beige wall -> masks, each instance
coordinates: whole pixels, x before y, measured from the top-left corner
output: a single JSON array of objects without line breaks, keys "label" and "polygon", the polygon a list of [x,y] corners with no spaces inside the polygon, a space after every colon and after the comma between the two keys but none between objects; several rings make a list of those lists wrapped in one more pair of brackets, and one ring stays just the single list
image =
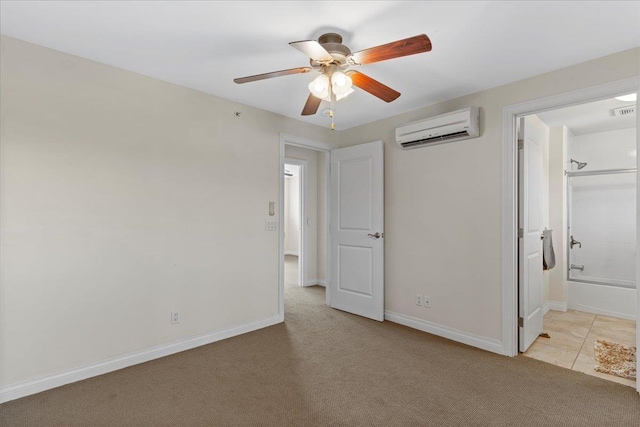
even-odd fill
[{"label": "beige wall", "polygon": [[566,259],[566,231],[567,227],[566,212],[566,178],[564,172],[567,168],[566,161],[567,142],[570,134],[569,130],[566,126],[550,127],[549,185],[550,209],[550,225],[553,230],[553,241],[556,260],[556,267],[550,271],[549,301],[566,305],[566,274],[567,270]]},{"label": "beige wall", "polygon": [[[387,310],[438,324],[480,337],[501,341],[501,156],[502,110],[504,106],[638,75],[640,62],[640,49],[636,48],[610,56],[427,107],[340,132],[340,146],[347,146],[380,139],[385,142],[385,294]],[[469,106],[481,107],[481,136],[474,139],[405,151],[394,142],[394,129],[399,125]],[[414,301],[416,293],[431,296],[431,309],[416,306]]]},{"label": "beige wall", "polygon": [[[269,202],[278,200],[280,132],[332,143],[335,136],[329,130],[3,36],[0,47],[0,113],[1,117],[0,152],[1,279],[0,284],[0,386],[16,383],[179,339],[275,316],[278,311],[278,233],[265,231]],[[170,311],[179,310],[182,322],[173,326],[170,322]]]}]

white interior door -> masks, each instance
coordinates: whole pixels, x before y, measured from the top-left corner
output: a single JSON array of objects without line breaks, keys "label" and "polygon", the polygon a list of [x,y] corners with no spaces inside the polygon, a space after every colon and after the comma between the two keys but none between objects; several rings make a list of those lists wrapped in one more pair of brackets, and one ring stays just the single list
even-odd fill
[{"label": "white interior door", "polygon": [[383,206],[383,143],[379,141],[331,151],[331,261],[330,302],[331,307],[380,321],[384,321],[384,251]]},{"label": "white interior door", "polygon": [[548,128],[535,117],[528,116],[520,119],[519,140],[519,280],[519,349],[522,353],[530,346],[543,331],[543,307],[544,299],[542,237],[543,219],[542,203],[543,193],[543,144],[548,135]]}]

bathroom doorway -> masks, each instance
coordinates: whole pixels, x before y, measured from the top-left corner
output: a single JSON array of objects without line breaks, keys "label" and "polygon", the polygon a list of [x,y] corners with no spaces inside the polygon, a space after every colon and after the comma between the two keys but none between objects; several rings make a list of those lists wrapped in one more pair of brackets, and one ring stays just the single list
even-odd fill
[{"label": "bathroom doorway", "polygon": [[[520,252],[519,259],[519,325],[528,321],[528,336],[520,336],[520,351],[526,356],[627,385],[636,388],[635,369],[636,326],[637,306],[636,178],[637,172],[635,93],[523,116],[519,124],[520,180],[519,201]],[[534,130],[539,149],[529,147],[533,138],[522,133],[527,127]],[[534,286],[522,287],[525,281],[533,282]],[[607,362],[611,355],[618,357],[614,362]],[[522,250],[525,242],[533,249]],[[537,172],[527,174],[527,168]]]}]

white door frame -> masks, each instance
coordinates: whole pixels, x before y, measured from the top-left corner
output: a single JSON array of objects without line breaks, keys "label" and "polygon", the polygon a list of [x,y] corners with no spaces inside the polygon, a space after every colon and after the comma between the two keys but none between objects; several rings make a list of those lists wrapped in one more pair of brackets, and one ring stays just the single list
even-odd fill
[{"label": "white door frame", "polygon": [[[638,91],[640,87],[640,77],[630,78],[543,98],[506,106],[503,108],[502,133],[502,331],[503,351],[505,355],[514,356],[518,354],[517,328],[517,311],[518,307],[517,292],[517,264],[518,260],[517,229],[517,154],[516,119],[522,116],[559,108],[605,99]],[[640,277],[640,250],[637,264],[638,270],[636,277]],[[638,242],[640,242],[640,216],[638,216]],[[637,145],[640,149],[640,132],[637,132]],[[638,336],[637,341],[640,342],[640,328],[637,328]],[[640,202],[640,186],[638,186],[639,195],[636,203]],[[640,292],[638,292],[638,307],[640,307]],[[640,392],[640,380],[637,385]],[[638,165],[640,171],[640,161]],[[640,319],[640,314],[636,319]]]},{"label": "white door frame", "polygon": [[278,312],[280,321],[284,321],[284,236],[282,231],[284,222],[284,175],[285,153],[285,145],[290,145],[322,152],[327,153],[325,190],[327,195],[326,200],[326,210],[325,214],[326,222],[326,269],[325,273],[326,283],[326,304],[330,305],[330,274],[331,270],[329,254],[330,242],[330,199],[329,194],[331,150],[337,147],[330,144],[288,134],[280,133],[279,190],[279,208],[278,212],[279,234],[279,248],[278,252],[279,278],[279,305]]},{"label": "white door frame", "polygon": [[[288,164],[299,166],[300,171],[299,182],[299,219],[300,229],[298,235],[299,248],[298,249],[298,286],[305,286],[304,281],[305,274],[304,261],[304,246],[307,237],[305,220],[306,216],[305,201],[306,196],[305,188],[307,181],[307,168],[308,162],[305,160],[285,157],[285,165]],[[283,228],[282,238],[285,238]],[[284,210],[282,210],[283,216],[284,218]]]}]

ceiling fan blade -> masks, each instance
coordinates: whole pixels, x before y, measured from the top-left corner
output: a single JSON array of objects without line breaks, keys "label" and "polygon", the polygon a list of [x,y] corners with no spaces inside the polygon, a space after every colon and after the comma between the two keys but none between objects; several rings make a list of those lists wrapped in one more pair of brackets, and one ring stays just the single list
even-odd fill
[{"label": "ceiling fan blade", "polygon": [[310,115],[315,115],[322,101],[322,99],[318,98],[312,94],[309,94],[309,96],[306,102],[301,115],[305,116]]},{"label": "ceiling fan blade", "polygon": [[312,71],[312,67],[300,67],[296,68],[278,71],[261,74],[239,78],[234,79],[234,83],[241,84],[256,81],[277,77],[295,74],[299,74],[306,73]]},{"label": "ceiling fan blade", "polygon": [[391,102],[398,98],[401,94],[398,92],[372,78],[358,71],[350,70],[345,73],[351,78],[354,85],[387,102]]},{"label": "ceiling fan blade", "polygon": [[424,34],[378,46],[353,53],[349,58],[349,63],[356,65],[368,64],[396,58],[430,51],[432,47],[430,39]]},{"label": "ceiling fan blade", "polygon": [[333,61],[334,58],[331,56],[321,44],[314,40],[310,40],[306,41],[300,41],[288,43],[293,47],[297,49],[308,56],[315,61],[320,62]]}]

